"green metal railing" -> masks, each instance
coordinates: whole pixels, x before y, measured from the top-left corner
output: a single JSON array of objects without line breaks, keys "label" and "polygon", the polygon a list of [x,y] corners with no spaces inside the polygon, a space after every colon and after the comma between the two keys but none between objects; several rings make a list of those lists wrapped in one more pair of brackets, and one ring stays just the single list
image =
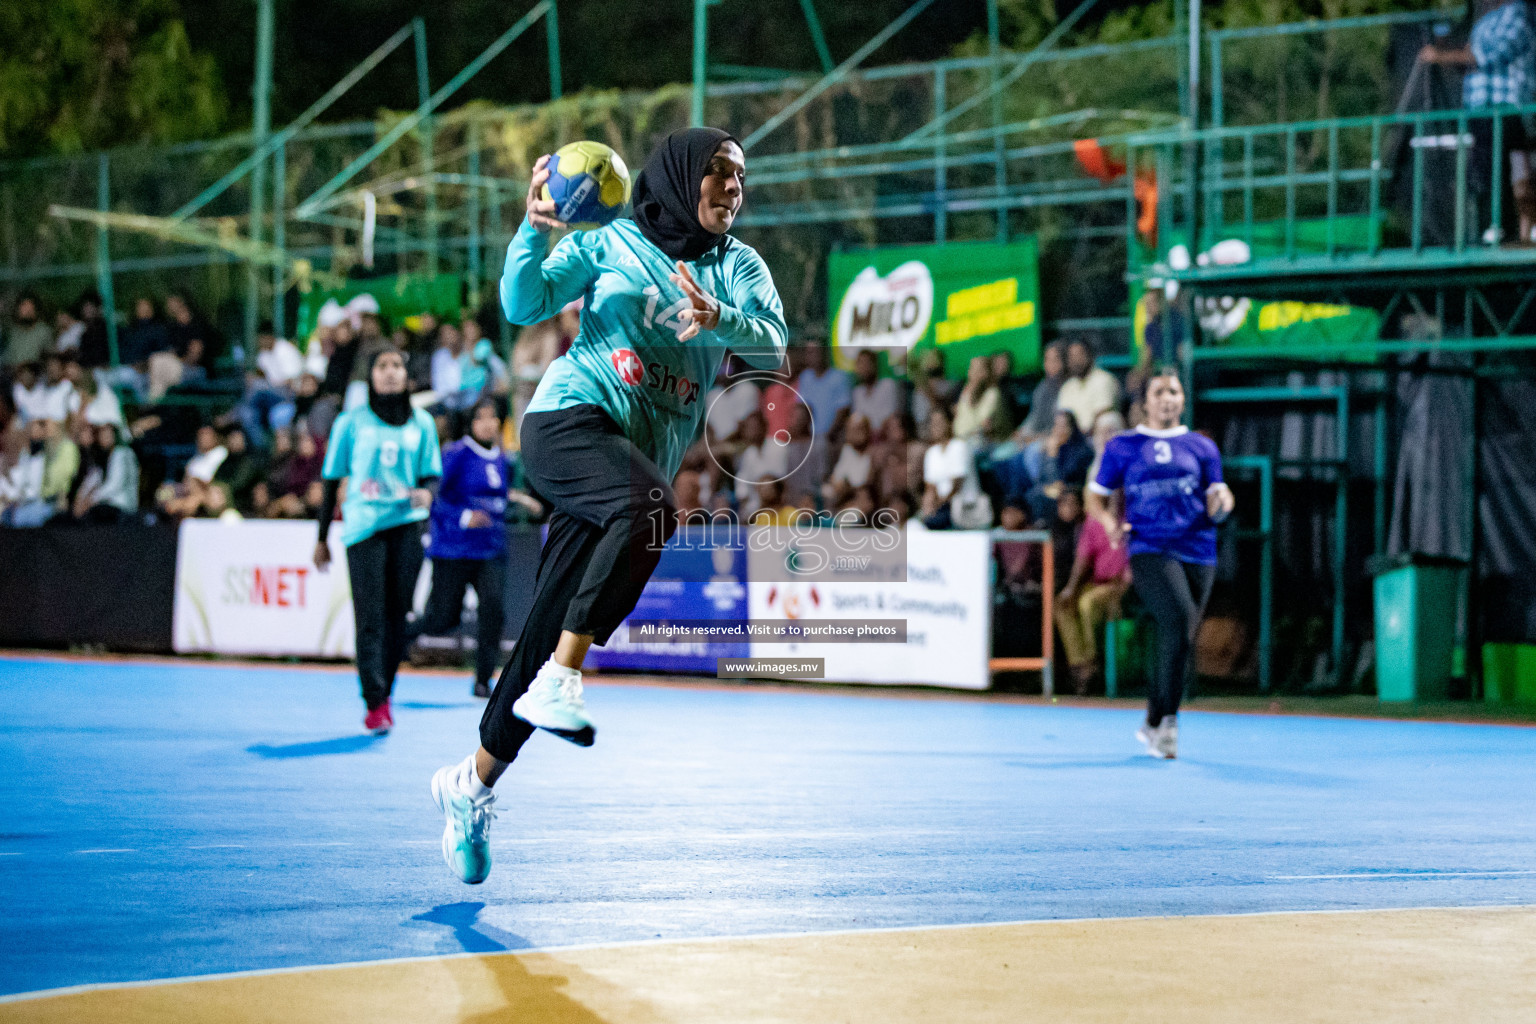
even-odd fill
[{"label": "green metal railing", "polygon": [[[1279,225],[1277,252],[1256,251],[1249,262],[1234,266],[1157,267],[1157,275],[1191,282],[1251,278],[1271,275],[1369,270],[1440,270],[1448,267],[1521,264],[1536,261],[1536,250],[1495,248],[1480,244],[1484,228],[1499,224],[1503,209],[1505,146],[1502,130],[1507,116],[1536,115],[1536,104],[1472,110],[1460,109],[1143,134],[1125,139],[1128,165],[1150,164],[1158,170],[1160,234],[1199,241],[1201,250],[1217,240],[1237,237],[1255,246],[1260,226]],[[1453,220],[1447,240],[1433,245],[1427,236],[1426,203],[1432,189],[1448,193]],[[1179,151],[1190,146],[1200,149],[1202,174],[1196,182],[1176,177]],[[1471,162],[1475,139],[1481,133],[1491,141],[1486,178],[1475,177]],[[1452,180],[1431,173],[1426,161],[1431,150],[1455,155]],[[1394,217],[1387,190],[1394,184],[1411,198],[1407,224]],[[1351,217],[1367,225],[1365,239],[1348,242],[1338,236],[1338,225]],[[1406,146],[1407,179],[1396,182],[1388,160]],[[1304,248],[1300,234],[1309,221],[1323,226],[1322,238]],[[1124,193],[1128,210],[1134,210],[1134,193],[1128,183]],[[1477,197],[1486,197],[1486,209],[1477,209]],[[1133,235],[1127,234],[1132,253],[1138,250]],[[1133,263],[1132,277],[1146,269]]]}]

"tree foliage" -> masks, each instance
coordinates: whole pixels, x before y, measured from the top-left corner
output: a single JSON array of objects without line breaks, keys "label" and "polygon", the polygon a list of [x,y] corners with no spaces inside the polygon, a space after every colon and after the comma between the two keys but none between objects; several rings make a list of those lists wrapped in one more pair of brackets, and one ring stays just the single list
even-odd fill
[{"label": "tree foliage", "polygon": [[0,152],[10,157],[47,151],[74,152],[142,141],[166,142],[208,136],[224,128],[225,96],[214,57],[191,46],[177,0],[5,0],[0,5]]}]

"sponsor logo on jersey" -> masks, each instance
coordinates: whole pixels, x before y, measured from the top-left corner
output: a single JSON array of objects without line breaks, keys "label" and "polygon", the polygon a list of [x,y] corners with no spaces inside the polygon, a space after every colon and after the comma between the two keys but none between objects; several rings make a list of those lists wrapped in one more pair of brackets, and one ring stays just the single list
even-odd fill
[{"label": "sponsor logo on jersey", "polygon": [[636,353],[629,349],[614,350],[610,358],[620,379],[629,386],[644,386],[678,398],[685,407],[691,405],[699,398],[700,384],[685,375],[679,375],[660,361],[643,364]]}]

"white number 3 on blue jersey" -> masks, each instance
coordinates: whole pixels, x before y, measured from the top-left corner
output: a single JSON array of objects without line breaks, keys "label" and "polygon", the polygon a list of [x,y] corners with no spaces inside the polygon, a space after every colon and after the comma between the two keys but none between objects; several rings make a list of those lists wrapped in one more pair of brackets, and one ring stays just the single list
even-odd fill
[{"label": "white number 3 on blue jersey", "polygon": [[1165,464],[1172,461],[1172,452],[1170,444],[1164,440],[1158,440],[1154,442],[1153,450],[1154,452],[1154,462],[1161,464]]}]

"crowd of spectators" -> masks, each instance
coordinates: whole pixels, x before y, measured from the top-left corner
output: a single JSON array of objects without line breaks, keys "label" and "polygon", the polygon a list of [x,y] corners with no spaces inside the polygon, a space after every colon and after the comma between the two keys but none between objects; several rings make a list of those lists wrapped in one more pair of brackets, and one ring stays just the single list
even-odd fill
[{"label": "crowd of spectators", "polygon": [[328,301],[302,345],[278,336],[263,322],[249,362],[182,294],[134,299],[131,316],[117,323],[115,360],[101,300],[90,290],[48,320],[36,295],[19,295],[0,327],[0,525],[25,527],[155,516],[312,517],[320,506],[319,476],[331,424],[340,411],[367,400],[364,373],[375,349],[392,343],[411,354],[413,401],[435,412],[445,441],[458,437],[458,421],[481,395],[525,402],[543,369],[562,350],[560,331],[519,367],[519,380],[497,354],[475,315],[443,319],[426,313],[405,317],[388,333],[376,299],[363,293],[345,305]]},{"label": "crowd of spectators", "polygon": [[1120,380],[1095,364],[1093,345],[1080,339],[1045,347],[1042,374],[1031,380],[1015,373],[1011,353],[1003,351],[969,360],[963,381],[948,377],[941,350],[925,349],[907,374],[884,367],[874,349],[858,352],[851,372],[831,365],[826,346],[815,342],[791,348],[786,372],[763,379],[730,376],[729,363],[707,398],[705,436],[689,451],[678,479],[682,514],[728,512],[750,522],[786,522],[795,514],[846,523],[869,522],[875,510],[886,510],[890,521],[931,529],[1045,526],[1054,520],[1060,495],[1081,490],[1106,440],[1125,427]]}]

